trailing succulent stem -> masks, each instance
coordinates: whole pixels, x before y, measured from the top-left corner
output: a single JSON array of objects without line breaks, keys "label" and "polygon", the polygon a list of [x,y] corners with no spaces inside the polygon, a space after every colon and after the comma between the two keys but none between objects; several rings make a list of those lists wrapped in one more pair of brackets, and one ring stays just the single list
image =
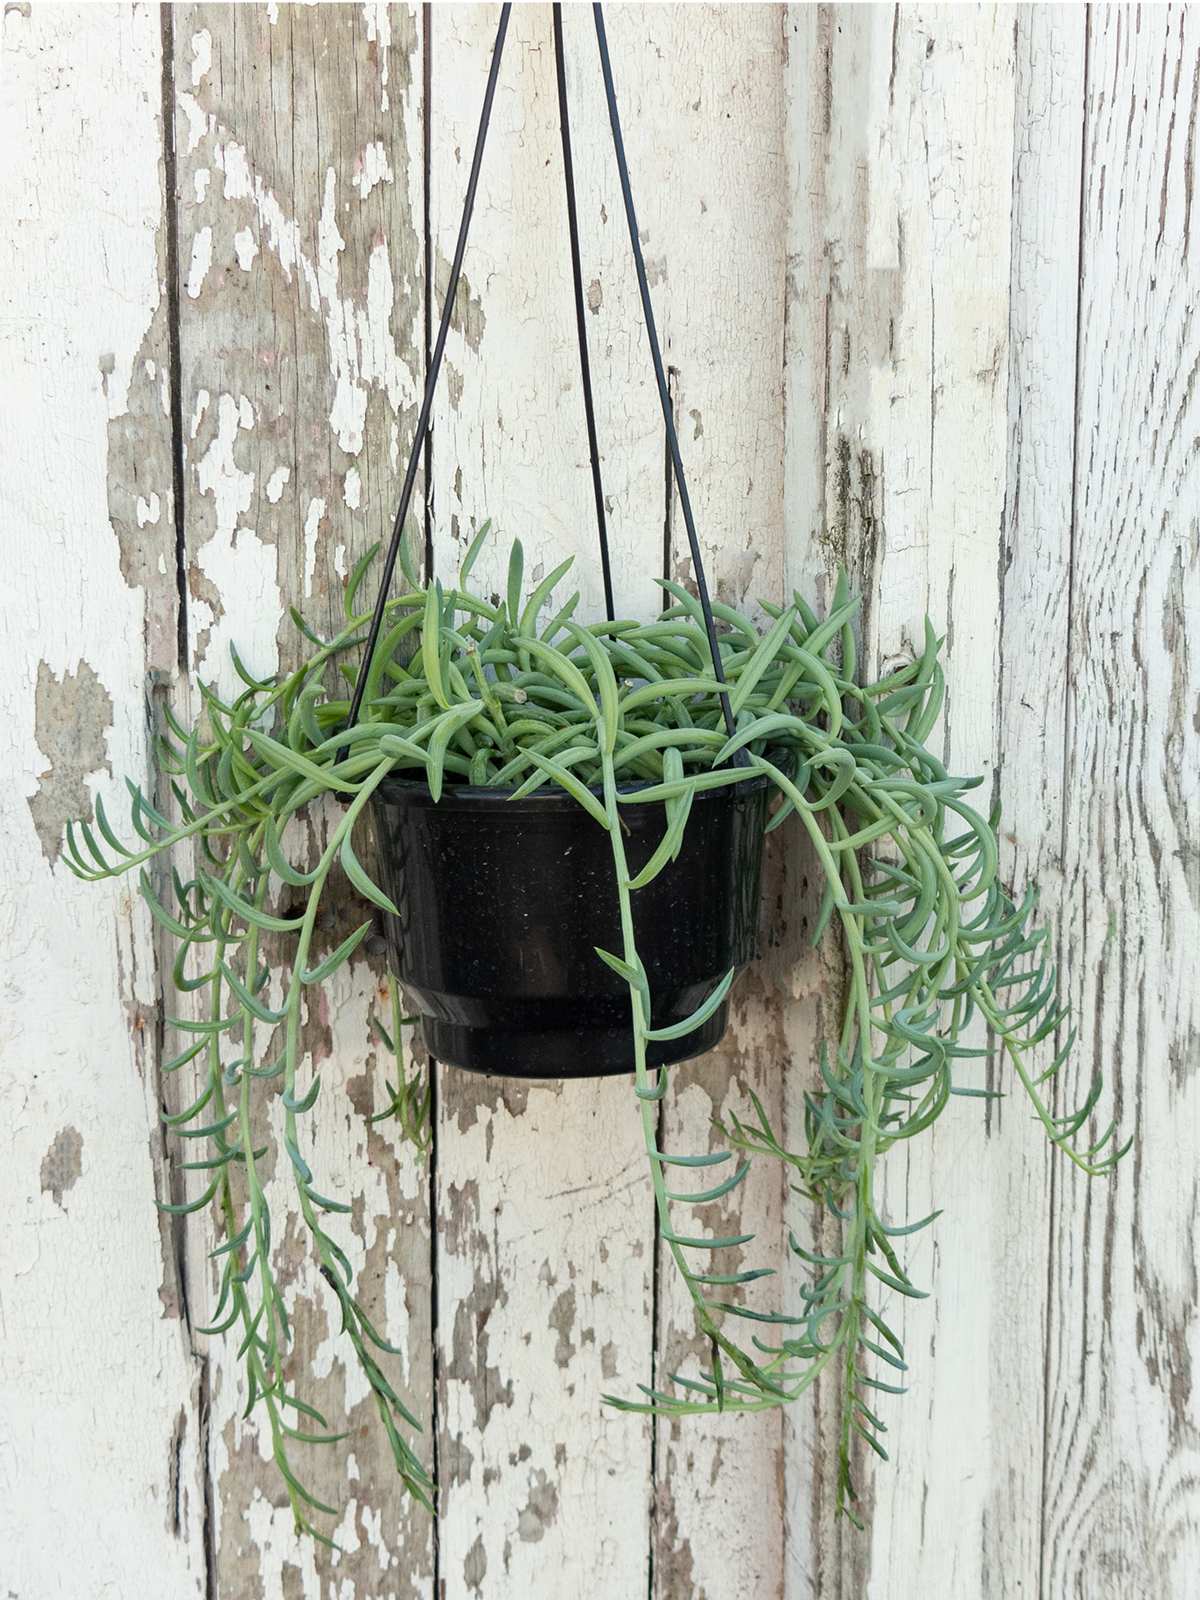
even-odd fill
[{"label": "trailing succulent stem", "polygon": [[[282,681],[256,681],[233,656],[245,690],[229,705],[204,688],[204,731],[171,725],[157,752],[179,808],[168,820],[130,783],[139,852],[119,842],[98,800],[95,825],[68,829],[68,864],[84,879],[111,877],[193,840],[198,864],[186,883],[175,870],[173,910],[140,878],[151,913],[177,942],[176,987],[208,995],[204,1017],[167,1019],[190,1042],[164,1069],[197,1062],[204,1081],[193,1105],[166,1120],[183,1139],[206,1142],[209,1155],[181,1165],[213,1175],[202,1195],[175,1211],[218,1207],[222,1284],[210,1334],[239,1330],[249,1413],[261,1402],[298,1525],[314,1533],[310,1511],[335,1512],[312,1497],[291,1465],[293,1445],[341,1437],[284,1383],[291,1329],[272,1261],[271,1217],[252,1134],[268,1084],[281,1079],[282,1135],[300,1213],[321,1275],[337,1300],[344,1332],[375,1397],[401,1479],[428,1506],[433,1487],[403,1432],[419,1427],[378,1362],[391,1350],[354,1298],[352,1266],[326,1219],[350,1208],[319,1194],[302,1148],[321,1079],[308,1080],[300,1033],[305,999],[354,956],[370,920],[310,968],[322,892],[335,868],[376,908],[395,911],[354,853],[353,829],[379,785],[393,773],[423,776],[436,800],[449,782],[527,793],[550,782],[569,792],[610,836],[620,904],[623,950],[597,954],[628,981],[640,1109],[661,1229],[711,1351],[710,1369],[621,1406],[675,1413],[776,1407],[796,1398],[824,1372],[835,1370],[844,1395],[838,1501],[849,1516],[854,1436],[884,1456],[873,1394],[902,1392],[903,1346],[877,1306],[881,1292],[918,1296],[893,1242],[933,1220],[892,1227],[879,1214],[879,1161],[892,1146],[929,1128],[955,1094],[987,1094],[958,1081],[958,1064],[989,1053],[967,1031],[976,1020],[1008,1057],[1052,1143],[1089,1174],[1108,1172],[1119,1158],[1111,1127],[1083,1151],[1074,1148],[1101,1091],[1097,1081],[1078,1110],[1055,1116],[1041,1092],[1070,1049],[1070,1038],[1040,1075],[1027,1057],[1064,1024],[1031,891],[1018,904],[997,880],[996,816],[986,822],[963,799],[979,780],[952,777],[926,747],[944,690],[931,626],[920,659],[875,685],[856,685],[851,601],[843,577],[823,622],[796,596],[764,635],[732,608],[714,605],[735,732],[729,737],[703,620],[691,595],[664,580],[672,603],[654,623],[575,621],[578,594],[541,622],[565,562],[525,597],[521,545],[514,544],[505,598],[493,604],[466,587],[486,527],[473,544],[454,588],[421,587],[406,564],[410,591],[389,602],[356,727],[339,692],[370,617],[354,606],[372,551],[349,577],[345,629],[323,642],[292,612],[312,651],[310,661]],[[785,1150],[753,1095],[756,1119],[721,1128],[731,1149],[684,1158],[657,1150],[656,1111],[668,1074],[647,1068],[647,1044],[689,1034],[725,1000],[732,972],[693,1017],[653,1030],[646,970],[635,943],[631,898],[678,855],[696,793],[745,781],[768,781],[781,797],[771,828],[795,811],[823,870],[826,889],[816,937],[835,916],[849,961],[849,994],[839,1037],[820,1053],[820,1081],[805,1097],[805,1147]],[[731,1192],[762,1157],[793,1168],[795,1192],[840,1220],[842,1239],[836,1256],[790,1247],[810,1279],[798,1314],[749,1309],[739,1295],[768,1269],[722,1274],[696,1269],[713,1250],[750,1243],[750,1236],[710,1239],[676,1227],[672,1206],[713,1203]],[[390,1027],[374,1022],[399,1071],[385,1111],[420,1151],[427,1147],[430,1086],[403,1071],[400,998],[392,984]],[[623,845],[622,807],[664,802],[667,829],[649,864],[631,877]],[[291,858],[297,814],[327,792],[345,805],[313,869]],[[729,1162],[735,1149],[748,1158],[704,1191],[667,1190],[667,1167],[703,1170]],[[732,1336],[738,1318],[779,1341]],[[263,961],[264,935],[279,955]]]}]

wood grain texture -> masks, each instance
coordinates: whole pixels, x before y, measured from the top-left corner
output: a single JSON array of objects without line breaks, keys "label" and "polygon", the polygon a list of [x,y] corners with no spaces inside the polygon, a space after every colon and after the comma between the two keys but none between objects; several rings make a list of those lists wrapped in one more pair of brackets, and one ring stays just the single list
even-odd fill
[{"label": "wood grain texture", "polygon": [[[766,6],[647,8],[635,26],[619,12],[613,19],[614,72],[624,108],[643,107],[627,138],[641,233],[659,281],[657,313],[684,467],[709,585],[714,597],[755,614],[757,596],[778,602],[783,580],[784,529],[781,514],[783,461],[784,114],[780,11]],[[771,1598],[780,1592],[783,1546],[781,1413],[660,1421],[657,1428],[653,1593],[667,1600],[720,1594],[735,1573],[739,1595]],[[789,1058],[790,971],[770,959],[758,961],[737,980],[729,1032],[716,1051],[676,1068],[661,1113],[659,1148],[687,1156],[723,1146],[712,1120],[755,1115],[747,1091],[755,1090],[772,1120],[779,1122]],[[782,1266],[784,1176],[769,1163],[755,1165],[746,1181],[722,1201],[695,1209],[676,1206],[681,1233],[755,1236],[754,1243],[715,1254],[713,1272]],[[675,1372],[694,1378],[712,1359],[667,1249],[660,1244],[656,1383]],[[767,852],[759,938],[768,956],[795,955],[789,863],[777,837]],[[673,493],[668,501],[668,576],[689,585],[695,577],[679,502]],[[735,1294],[754,1309],[779,1309],[781,1286],[777,1277]],[[709,1187],[684,1178],[679,1191]]]},{"label": "wood grain texture", "polygon": [[[928,612],[946,638],[947,704],[940,736],[951,770],[983,772],[986,798],[995,768],[994,686],[1000,624],[998,537],[1004,506],[1014,83],[1013,11],[1005,9],[835,7],[788,15],[793,215],[789,252],[789,423],[798,457],[788,477],[796,549],[790,568],[825,583],[840,562],[865,598],[860,629],[862,672],[872,678],[911,657]],[[815,1432],[826,1464],[832,1456],[836,1412],[823,1396],[808,1431],[798,1429],[789,1479],[789,1520],[808,1556],[788,1559],[789,1592],[888,1595],[990,1592],[993,1484],[1002,1481],[1009,1457],[979,1461],[979,1438],[1006,1437],[1002,1416],[1013,1358],[993,1320],[993,1230],[1003,1230],[1021,1157],[992,1156],[976,1106],[949,1111],[934,1133],[885,1162],[886,1203],[898,1221],[946,1208],[936,1226],[908,1243],[909,1271],[935,1294],[930,1302],[891,1307],[909,1351],[910,1393],[885,1409],[893,1464],[860,1462],[856,1473],[872,1529],[866,1540],[832,1519],[832,1474],[818,1469],[810,1491],[800,1465]],[[825,480],[819,491],[808,478],[819,452]],[[804,411],[820,400],[822,423]]]},{"label": "wood grain texture", "polygon": [[[1012,252],[1008,483],[1002,553],[1001,631],[997,697],[1002,876],[1016,886],[1035,879],[1042,892],[1040,915],[1056,945],[1070,909],[1062,894],[1061,813],[1065,747],[1079,258],[1079,212],[1087,22],[1084,8],[1045,6],[1018,10]],[[984,1593],[1008,1596],[1035,1594],[1040,1581],[1045,1422],[1042,1373],[1050,1313],[1041,1290],[1049,1272],[1051,1245],[1051,1155],[1009,1070],[987,1074],[1009,1097],[987,1107],[992,1184],[1001,1197],[992,1234],[990,1330],[995,1401],[989,1444],[991,1471],[985,1510]],[[1043,1071],[1067,1036],[1065,1029],[1038,1052]]]},{"label": "wood grain texture", "polygon": [[1197,972],[1200,949],[1200,868],[1196,830],[1200,727],[1193,640],[1200,608],[1196,378],[1200,354],[1195,316],[1194,161],[1200,70],[1200,20],[1193,11],[1165,8],[1096,10],[1090,22],[1085,143],[1082,275],[1063,851],[1071,916],[1065,931],[1066,957],[1081,1046],[1067,1095],[1095,1069],[1103,1070],[1133,1150],[1113,1184],[1089,1188],[1064,1171],[1056,1183],[1042,1594],[1191,1597],[1200,1592],[1195,1546],[1198,1436],[1192,1378],[1197,1350],[1196,1314]]},{"label": "wood grain texture", "polygon": [[105,8],[9,9],[4,16],[0,265],[4,291],[0,543],[5,553],[0,651],[5,756],[10,777],[0,798],[0,1115],[6,1138],[0,1189],[6,1224],[0,1304],[0,1588],[49,1600],[81,1593],[130,1594],[151,1571],[156,1594],[181,1600],[206,1592],[200,1365],[192,1349],[169,1230],[160,1230],[152,1201],[163,1193],[155,1043],[158,994],[148,916],[127,883],[87,886],[72,879],[58,853],[63,825],[101,794],[118,815],[125,773],[146,773],[145,670],[165,638],[173,650],[170,433],[158,375],[165,343],[160,41],[156,9]]},{"label": "wood grain texture", "polygon": [[[369,545],[389,533],[422,376],[423,137],[418,15],[408,7],[200,7],[174,9],[182,415],[184,422],[189,661],[198,679],[232,688],[231,643],[253,673],[294,666],[300,641],[286,613],[291,604],[325,637],[340,625],[345,578]],[[297,1538],[278,1474],[254,1420],[244,1424],[236,1333],[214,1342],[212,1457],[218,1585],[233,1594],[315,1593],[328,1583],[357,1597],[427,1595],[434,1563],[432,1518],[402,1492],[376,1412],[309,1255],[284,1162],[266,1189],[276,1217],[277,1258],[296,1339],[291,1365],[303,1396],[351,1431],[339,1446],[308,1451],[299,1468],[320,1499],[345,1509],[335,1532],[340,1554]],[[407,1351],[392,1377],[426,1431],[417,1445],[432,1468],[431,1273],[427,1168],[394,1140],[388,1123],[370,1129],[363,1119],[384,1104],[391,1061],[368,1028],[370,1015],[387,1016],[381,958],[373,955],[337,976],[308,1010],[301,1047],[323,1079],[322,1101],[312,1119],[310,1165],[336,1198],[343,1188],[356,1207],[338,1234],[355,1270],[362,1304],[384,1335]],[[361,903],[343,879],[329,885],[321,937],[331,951],[360,920]],[[323,847],[334,810],[314,807],[307,822],[313,852]],[[268,1135],[278,1149],[283,1125],[274,1102]]]},{"label": "wood grain texture", "polygon": [[[369,1310],[405,1352],[388,1366],[426,1425],[422,1448],[440,1480],[440,1526],[405,1502],[277,1175],[271,1181],[302,1390],[353,1435],[305,1464],[315,1490],[341,1507],[337,1556],[298,1539],[255,1428],[241,1420],[234,1343],[194,1339],[212,1290],[209,1229],[156,1222],[151,1198],[185,1189],[167,1169],[157,1110],[185,1087],[159,1083],[162,950],[129,886],[76,886],[57,857],[63,820],[150,771],[147,737],[167,699],[187,714],[197,678],[229,688],[228,643],[264,672],[296,660],[288,604],[327,632],[353,560],[389,527],[424,373],[426,232],[440,309],[499,6],[438,5],[429,12],[431,106],[418,7],[178,6],[171,12],[176,195],[167,194],[159,7],[6,8],[1,78],[2,476],[4,742],[24,781],[0,802],[0,1096],[11,1152],[0,1176],[10,1226],[0,1298],[0,1591],[39,1600],[81,1593],[272,1600],[585,1594],[597,1600],[947,1596],[1199,1600],[1196,1263],[1200,929],[1196,272],[1193,234],[1200,35],[1194,8],[622,5],[607,18],[639,216],[691,489],[714,590],[738,605],[792,586],[824,606],[841,562],[864,593],[864,672],[906,660],[927,610],[946,637],[949,696],[939,753],[1003,798],[1002,872],[1040,880],[1081,1039],[1057,1092],[1065,1108],[1098,1067],[1134,1149],[1115,1181],[1090,1184],[1048,1153],[1018,1097],[951,1111],[926,1147],[888,1158],[891,1219],[946,1210],[907,1258],[933,1299],[901,1316],[913,1387],[886,1407],[893,1464],[859,1465],[868,1533],[832,1521],[837,1396],[817,1392],[787,1416],[672,1425],[606,1412],[599,1399],[702,1359],[657,1238],[638,1116],[628,1082],[502,1085],[440,1068],[433,1168],[367,1122],[391,1070],[368,1027],[384,1004],[378,955],[343,971],[305,1019],[305,1048],[325,1090],[304,1154],[355,1207],[342,1233]],[[525,541],[527,582],[572,553],[589,616],[602,608],[569,281],[549,7],[516,7],[422,493],[444,582],[489,514],[498,532],[476,573],[499,590],[513,534]],[[658,573],[691,577],[640,318],[588,8],[564,8],[589,332],[619,610],[649,617]],[[835,940],[812,952],[813,865],[790,825],[768,843],[760,959],[740,981],[722,1049],[677,1071],[659,1132],[665,1148],[695,1152],[753,1087],[796,1143],[817,1044],[835,1025],[843,979]],[[777,1264],[788,1226],[807,1244],[831,1244],[765,1167],[700,1225],[757,1232],[756,1261]],[[178,667],[177,511],[185,531],[187,680]],[[179,347],[183,460],[171,457],[172,339]],[[358,909],[345,884],[329,895],[329,949]],[[168,293],[171,205],[179,239],[178,318]],[[796,1279],[752,1291],[794,1311]],[[333,816],[317,806],[306,825],[316,849]]]},{"label": "wood grain texture", "polygon": [[[782,541],[777,511],[781,476],[782,222],[778,162],[783,148],[778,15],[772,8],[626,9],[609,17],[610,41],[644,244],[713,587],[733,601],[778,587]],[[499,591],[508,535],[520,535],[535,577],[572,552],[589,615],[597,615],[600,597],[577,370],[548,18],[532,11],[514,13],[467,259],[463,308],[448,345],[449,396],[437,412],[433,484],[437,570],[445,572],[487,514],[496,518],[501,536],[476,570]],[[568,10],[567,43],[589,328],[618,605],[622,614],[652,615],[664,556],[664,436],[640,321],[591,28]],[[709,1591],[732,1563],[758,1594],[777,1591],[781,1533],[778,1517],[760,1509],[777,1502],[778,1417],[683,1440],[660,1437],[653,1592],[680,1597]],[[457,198],[473,137],[495,12],[448,7],[434,13],[433,180],[438,256],[450,257],[458,217]],[[707,1147],[709,1115],[728,1109],[736,1070],[764,1089],[775,1071],[778,1028],[760,1041],[761,1000],[749,990],[739,1006],[739,1040],[722,1056],[681,1070],[679,1095],[664,1111],[664,1139]],[[467,1498],[454,1488],[443,1547],[447,1580],[498,1586],[518,1578],[521,1552],[504,1516],[482,1519],[477,1488]],[[646,1563],[628,1493],[634,1467],[647,1482],[649,1425],[637,1423],[626,1481],[612,1484],[619,1547],[606,1547],[607,1497],[595,1511],[585,1544],[568,1558],[616,1590]],[[519,1190],[533,1153],[523,1129],[548,1091],[535,1088],[490,1099],[490,1167]],[[479,1094],[448,1074],[438,1167],[452,1205],[447,1237],[470,1177],[451,1120]],[[563,1106],[597,1097],[623,1140],[624,1159],[643,1182],[637,1113],[624,1083],[562,1086]],[[626,1299],[626,1345],[645,1354],[619,1367],[619,1393],[650,1377],[649,1275],[639,1296]],[[482,1482],[498,1506],[516,1467],[516,1510],[536,1462],[510,1450],[507,1415],[498,1448],[490,1446]],[[507,1252],[525,1251],[510,1204],[498,1211],[495,1237],[478,1228],[476,1284],[494,1281]],[[543,1317],[504,1282],[507,1295],[487,1319],[489,1349],[509,1325],[536,1329]],[[615,1222],[614,1237],[648,1269],[654,1227],[644,1190],[637,1224]],[[662,1302],[659,1368],[679,1361],[691,1321]],[[778,1247],[778,1176],[768,1176],[764,1194],[748,1200],[773,1255]],[[551,1193],[559,1163],[580,1162],[588,1152],[565,1130],[553,1161],[543,1149],[536,1162]],[[593,1249],[590,1267],[571,1255],[567,1271],[592,1274],[604,1211],[574,1246]],[[564,1503],[583,1469],[568,1458],[551,1482]],[[690,576],[679,527],[668,559],[674,576]],[[446,1421],[466,1404],[461,1387],[450,1380]],[[612,1240],[601,1252],[601,1284],[613,1270]],[[593,1426],[575,1394],[573,1429]],[[748,318],[730,318],[729,304],[745,304]],[[449,1260],[444,1283],[463,1270]],[[478,1384],[482,1355],[468,1374]]]},{"label": "wood grain texture", "polygon": [[[224,683],[229,672],[228,644],[244,634],[272,669],[275,628],[285,666],[295,660],[295,637],[282,596],[322,635],[338,626],[345,576],[368,546],[391,531],[397,476],[422,379],[422,122],[417,17],[408,7],[179,7],[175,14],[183,411],[190,492],[187,517],[190,659],[203,676]],[[224,587],[238,590],[239,624],[227,617]]]},{"label": "wood grain texture", "polygon": [[[627,1079],[555,1084],[487,1083],[442,1067],[437,1134],[440,1418],[444,1475],[439,1572],[448,1594],[525,1595],[547,1570],[568,1590],[645,1593],[649,1560],[650,1424],[600,1407],[603,1392],[634,1394],[652,1370],[653,1209],[637,1108]],[[579,586],[586,618],[603,614],[578,365],[549,8],[516,9],[509,30],[434,429],[432,500],[434,571],[450,582],[475,531],[491,516],[496,531],[474,571],[485,592],[503,592],[511,540],[522,539],[527,589],[572,554],[576,566],[555,592],[559,602]],[[630,529],[644,528],[662,550],[662,430],[655,431],[651,394],[611,370],[637,355],[626,286],[625,332],[618,338],[589,328],[612,533],[615,588],[623,611],[645,554]],[[499,7],[445,6],[431,13],[431,230],[439,294],[445,294]],[[602,149],[595,46],[568,11],[567,28],[584,269],[598,331],[619,320],[610,268],[594,254],[597,231],[596,152]],[[617,198],[611,189],[604,250],[619,247]],[[639,610],[653,610],[652,569],[641,572]]]}]

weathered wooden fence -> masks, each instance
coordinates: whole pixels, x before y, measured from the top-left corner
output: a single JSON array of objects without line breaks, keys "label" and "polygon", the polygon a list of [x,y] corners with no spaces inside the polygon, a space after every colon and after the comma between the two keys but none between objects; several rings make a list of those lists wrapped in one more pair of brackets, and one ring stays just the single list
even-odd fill
[{"label": "weathered wooden fence", "polygon": [[[10,783],[0,791],[3,1405],[0,1411],[0,1592],[11,1600],[584,1595],[600,1600],[930,1596],[1177,1600],[1200,1595],[1200,1421],[1195,1398],[1200,1037],[1200,687],[1193,655],[1200,617],[1200,273],[1193,245],[1200,13],[1174,7],[613,6],[608,21],[650,272],[702,537],[718,590],[740,603],[796,585],[820,605],[841,562],[862,592],[867,671],[905,654],[928,611],[947,640],[946,758],[1003,794],[1005,869],[1039,877],[1080,1037],[1067,1097],[1098,1067],[1133,1148],[1116,1179],[1088,1185],[1051,1158],[1020,1100],[958,1102],[929,1140],[886,1171],[893,1212],[945,1211],[911,1254],[933,1298],[902,1313],[912,1391],[887,1407],[893,1462],[864,1468],[866,1534],[832,1518],[836,1396],[823,1391],[788,1415],[652,1425],[599,1404],[697,1356],[688,1310],[656,1263],[651,1196],[627,1082],[532,1085],[439,1072],[433,1153],[425,1165],[364,1119],[385,1092],[368,1020],[379,1001],[379,957],[357,963],[305,1035],[327,1087],[313,1163],[359,1201],[345,1233],[425,1425],[423,1450],[440,1486],[439,1525],[401,1497],[313,1266],[290,1228],[281,1238],[300,1360],[352,1437],[311,1464],[315,1485],[344,1509],[336,1555],[299,1539],[237,1385],[233,1341],[199,1337],[214,1291],[207,1230],[158,1220],[153,1197],[182,1193],[159,1122],[164,999],[152,928],[131,886],[81,887],[59,859],[62,823],[148,773],[148,736],[166,701],[189,714],[189,679],[224,681],[231,641],[263,673],[294,658],[288,604],[324,628],[356,557],[388,528],[424,375],[433,291],[444,288],[497,12],[496,6],[45,6],[8,0],[3,33],[3,700]],[[450,570],[485,515],[522,541],[535,571],[573,552],[588,604],[600,603],[571,315],[548,5],[516,7],[423,493],[438,569]],[[589,319],[621,611],[651,613],[655,573],[685,571],[605,124],[589,11],[565,8]],[[785,828],[767,864],[762,959],[741,981],[726,1043],[675,1073],[662,1138],[690,1150],[754,1088],[793,1134],[839,977],[836,949],[812,954],[805,856]],[[708,1220],[781,1256],[788,1226],[809,1238],[808,1217],[766,1168]]]}]

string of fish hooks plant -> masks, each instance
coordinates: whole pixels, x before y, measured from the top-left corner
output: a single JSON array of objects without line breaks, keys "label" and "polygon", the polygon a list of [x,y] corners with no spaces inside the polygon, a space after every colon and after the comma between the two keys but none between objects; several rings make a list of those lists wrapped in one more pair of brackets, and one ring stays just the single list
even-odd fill
[{"label": "string of fish hooks plant", "polygon": [[[200,1067],[199,1096],[166,1123],[203,1153],[181,1166],[210,1175],[203,1193],[174,1212],[217,1206],[222,1279],[210,1336],[238,1330],[249,1414],[261,1406],[298,1525],[322,1540],[310,1513],[337,1511],[315,1499],[292,1464],[294,1442],[341,1438],[283,1376],[292,1335],[272,1257],[272,1223],[254,1131],[282,1080],[283,1138],[301,1216],[409,1490],[428,1506],[433,1487],[406,1434],[419,1426],[380,1364],[391,1348],[356,1301],[352,1268],[330,1216],[352,1209],[320,1192],[330,1179],[311,1170],[304,1126],[322,1091],[319,1076],[307,1081],[299,1042],[303,1010],[371,930],[368,919],[326,958],[311,964],[323,891],[337,867],[373,906],[395,910],[354,848],[354,827],[390,775],[423,776],[434,799],[458,783],[522,795],[547,784],[566,790],[609,836],[624,947],[597,953],[628,982],[637,1096],[661,1231],[712,1351],[708,1371],[616,1406],[677,1414],[772,1408],[793,1401],[830,1368],[843,1392],[838,1504],[852,1518],[851,1446],[856,1435],[884,1456],[876,1393],[901,1393],[905,1353],[879,1296],[917,1294],[894,1242],[933,1220],[892,1227],[881,1216],[880,1160],[891,1147],[930,1128],[955,1095],[988,1092],[957,1081],[961,1063],[985,1053],[964,1040],[977,1016],[1008,1058],[1051,1142],[1090,1175],[1108,1172],[1118,1158],[1111,1127],[1082,1150],[1074,1147],[1097,1102],[1099,1081],[1075,1112],[1054,1116],[1041,1092],[1072,1042],[1035,1076],[1029,1053],[1064,1024],[1031,889],[1017,901],[998,880],[996,830],[964,798],[981,780],[951,776],[925,745],[943,697],[937,638],[928,623],[922,658],[872,685],[857,684],[852,600],[843,577],[823,620],[796,594],[764,636],[738,611],[718,605],[721,684],[697,601],[665,579],[672,602],[654,623],[577,621],[578,593],[544,616],[567,562],[525,594],[520,543],[512,545],[506,596],[493,604],[468,582],[486,527],[472,546],[454,587],[421,586],[400,545],[410,591],[387,601],[379,643],[365,665],[361,720],[347,728],[346,653],[362,644],[370,616],[355,609],[369,554],[347,581],[344,630],[323,642],[292,612],[312,654],[287,678],[257,682],[233,656],[245,690],[228,704],[204,687],[201,724],[187,731],[173,719],[157,750],[181,819],[170,821],[130,782],[137,852],[119,841],[98,799],[95,822],[68,829],[68,862],[81,878],[102,879],[138,868],[149,910],[176,943],[175,986],[206,997],[203,1016],[167,1019],[189,1042],[164,1068]],[[839,1037],[820,1053],[820,1080],[806,1095],[806,1144],[784,1149],[757,1099],[757,1119],[724,1128],[729,1150],[681,1158],[656,1147],[657,1106],[670,1075],[646,1066],[650,1041],[684,1036],[725,999],[732,972],[699,1013],[667,1030],[652,1029],[645,963],[634,939],[633,899],[679,852],[696,795],[761,773],[780,796],[770,827],[796,814],[825,877],[818,938],[831,919],[839,926],[851,977]],[[810,1276],[799,1315],[748,1308],[741,1290],[767,1271],[706,1272],[705,1257],[751,1238],[703,1238],[680,1213],[729,1194],[759,1160],[780,1160],[793,1169],[796,1193],[836,1218],[842,1239],[835,1255],[790,1248]],[[399,1077],[389,1112],[420,1147],[428,1138],[429,1087],[399,1062],[400,999],[393,980],[393,1028],[378,1030],[397,1056]],[[626,865],[621,811],[664,801],[668,826],[648,865],[634,876]],[[303,809],[325,794],[345,803],[314,870],[296,865]],[[198,851],[190,877],[173,870],[174,906],[155,893],[145,863],[192,840]],[[747,1157],[711,1188],[667,1188],[669,1166],[691,1173],[730,1163],[734,1149]],[[720,698],[726,691],[736,728],[729,737]]]}]

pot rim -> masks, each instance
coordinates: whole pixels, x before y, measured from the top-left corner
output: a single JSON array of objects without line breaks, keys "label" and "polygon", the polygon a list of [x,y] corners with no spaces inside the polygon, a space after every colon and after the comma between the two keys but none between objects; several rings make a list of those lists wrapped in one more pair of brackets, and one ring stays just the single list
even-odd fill
[{"label": "pot rim", "polygon": [[[470,809],[514,806],[518,809],[532,811],[585,810],[569,791],[548,783],[513,802],[514,789],[502,789],[445,782],[439,802],[434,802],[426,780],[390,775],[379,784],[372,798],[386,799],[391,795],[399,803],[437,805],[451,809]],[[694,796],[694,803],[713,801],[722,796],[741,798],[770,785],[773,781],[767,773],[756,773],[739,782],[700,791]],[[625,796],[656,786],[647,781],[617,784],[618,803]],[[602,799],[604,790],[599,786],[590,786],[590,792]]]}]

